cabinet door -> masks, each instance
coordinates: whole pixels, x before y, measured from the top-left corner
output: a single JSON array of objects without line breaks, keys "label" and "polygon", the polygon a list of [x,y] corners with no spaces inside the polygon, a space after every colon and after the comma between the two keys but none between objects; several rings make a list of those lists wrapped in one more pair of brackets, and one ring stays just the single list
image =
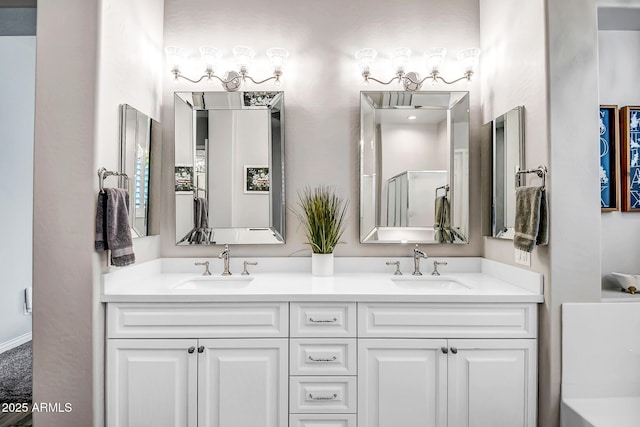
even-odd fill
[{"label": "cabinet door", "polygon": [[447,355],[441,350],[447,346],[447,341],[440,339],[427,340],[409,339],[360,339],[359,343],[358,376],[358,425],[365,427],[447,427]]},{"label": "cabinet door", "polygon": [[488,340],[449,340],[449,387],[448,398],[450,427],[536,427],[537,381],[537,361],[535,340]]},{"label": "cabinet door", "polygon": [[[179,426],[196,427],[197,397],[197,340],[171,339],[162,340],[140,339],[110,339],[107,343],[107,427],[172,427]],[[189,354],[189,347],[194,351]]]},{"label": "cabinet door", "polygon": [[211,339],[198,341],[203,350],[199,355],[198,366],[199,377],[198,390],[198,427],[288,427],[288,339]]}]

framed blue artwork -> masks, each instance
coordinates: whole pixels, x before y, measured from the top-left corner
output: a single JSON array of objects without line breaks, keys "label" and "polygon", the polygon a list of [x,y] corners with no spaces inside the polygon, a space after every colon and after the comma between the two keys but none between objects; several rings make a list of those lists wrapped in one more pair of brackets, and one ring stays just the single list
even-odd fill
[{"label": "framed blue artwork", "polygon": [[600,177],[601,211],[605,212],[618,210],[619,191],[618,190],[618,170],[619,158],[618,154],[619,140],[619,136],[618,126],[619,122],[617,105],[600,105],[599,116],[600,148]]},{"label": "framed blue artwork", "polygon": [[640,106],[625,106],[620,111],[620,121],[622,140],[622,166],[621,170],[622,176],[622,210],[628,212],[640,211]]}]

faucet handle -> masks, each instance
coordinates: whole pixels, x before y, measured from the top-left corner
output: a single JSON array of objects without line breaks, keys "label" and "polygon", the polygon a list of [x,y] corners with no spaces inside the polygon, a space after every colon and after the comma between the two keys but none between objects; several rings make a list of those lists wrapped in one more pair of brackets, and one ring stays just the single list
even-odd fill
[{"label": "faucet handle", "polygon": [[258,262],[254,262],[244,261],[243,264],[244,268],[241,274],[242,275],[248,275],[250,274],[247,269],[248,264],[253,266],[258,265]]},{"label": "faucet handle", "polygon": [[438,261],[434,261],[433,266],[434,264],[434,269],[432,273],[433,276],[440,276],[440,274],[438,270],[438,266],[441,265],[445,265],[449,264],[445,261],[440,262]]},{"label": "faucet handle", "polygon": [[201,265],[205,266],[205,271],[201,274],[204,276],[210,276],[211,274],[211,272],[209,270],[209,261],[205,261],[203,262],[195,262],[194,265],[197,266],[201,266]]},{"label": "faucet handle", "polygon": [[395,269],[394,275],[402,275],[402,273],[400,270],[400,261],[394,261],[396,262],[388,261],[387,260],[386,265],[395,265],[396,267],[396,271]]}]

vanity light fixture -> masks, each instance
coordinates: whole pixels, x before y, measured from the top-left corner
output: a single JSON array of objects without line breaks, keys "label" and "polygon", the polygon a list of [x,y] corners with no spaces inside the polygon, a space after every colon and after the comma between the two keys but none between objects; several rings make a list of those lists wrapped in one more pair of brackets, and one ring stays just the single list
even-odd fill
[{"label": "vanity light fixture", "polygon": [[206,79],[207,82],[212,82],[214,78],[220,82],[225,90],[229,92],[237,91],[248,79],[255,84],[261,84],[274,80],[275,85],[279,85],[283,70],[289,56],[289,52],[285,49],[281,48],[270,48],[266,52],[271,62],[273,69],[273,75],[262,80],[256,80],[250,75],[248,70],[252,63],[255,56],[255,51],[249,47],[243,46],[235,46],[232,51],[238,66],[238,70],[229,70],[221,77],[215,74],[218,69],[222,55],[222,51],[214,47],[204,46],[200,48],[201,58],[205,68],[204,74],[199,79],[192,79],[183,75],[180,69],[181,65],[186,57],[186,53],[183,49],[173,46],[168,46],[165,50],[168,63],[176,81],[179,79],[183,79],[193,83],[198,83]]},{"label": "vanity light fixture", "polygon": [[391,62],[395,70],[396,75],[388,81],[382,81],[371,76],[371,68],[377,56],[377,52],[373,49],[369,48],[360,49],[355,54],[365,85],[368,85],[370,80],[384,85],[388,85],[395,81],[401,84],[408,91],[415,91],[420,89],[426,80],[430,79],[433,85],[440,81],[446,84],[452,84],[465,79],[470,82],[477,68],[480,53],[480,49],[474,48],[465,49],[458,53],[457,57],[462,66],[463,75],[451,81],[447,80],[440,75],[440,68],[444,64],[447,51],[447,49],[440,47],[427,49],[424,54],[428,75],[422,79],[417,72],[407,70],[411,54],[411,49],[404,47],[393,49],[391,53]]}]

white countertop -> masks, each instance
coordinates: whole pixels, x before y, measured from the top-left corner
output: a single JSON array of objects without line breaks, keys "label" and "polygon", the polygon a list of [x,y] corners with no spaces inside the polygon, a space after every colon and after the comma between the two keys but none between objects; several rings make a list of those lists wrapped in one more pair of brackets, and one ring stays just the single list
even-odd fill
[{"label": "white countertop", "polygon": [[[208,278],[199,273],[200,267],[193,267],[194,259],[161,259],[118,270],[103,275],[103,290],[101,300],[105,302],[204,302],[227,301],[329,301],[434,302],[467,303],[479,302],[492,303],[543,303],[542,276],[533,272],[479,258],[439,258],[448,262],[447,266],[441,267],[442,275],[437,277],[425,272],[423,278],[426,282],[421,284],[414,281],[420,277],[411,276],[411,259],[399,258],[404,276],[393,276],[394,267],[385,266],[385,259],[371,258],[336,258],[336,274],[330,277],[314,277],[309,272],[310,258],[270,258],[258,259],[259,265],[251,268],[251,276],[241,276],[242,260],[233,260],[231,281],[223,281],[216,260],[211,260],[213,276],[211,282],[205,282]],[[180,288],[184,283],[190,281],[195,289]],[[249,282],[242,282],[241,278],[254,278]],[[402,282],[393,282],[394,278],[400,278]]]}]

